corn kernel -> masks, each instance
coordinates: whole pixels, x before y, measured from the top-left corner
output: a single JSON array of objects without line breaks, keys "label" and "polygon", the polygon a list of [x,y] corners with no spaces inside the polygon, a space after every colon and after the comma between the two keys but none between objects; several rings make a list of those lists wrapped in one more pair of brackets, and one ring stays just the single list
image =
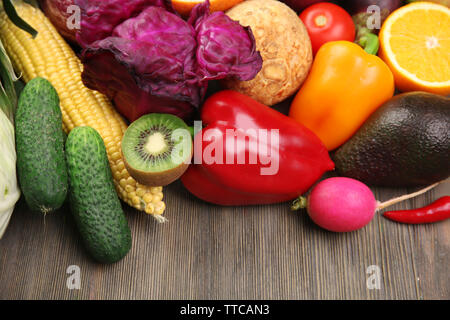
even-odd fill
[{"label": "corn kernel", "polygon": [[136,185],[136,181],[133,177],[129,176],[127,179],[127,183],[130,185],[134,186]]},{"label": "corn kernel", "polygon": [[116,152],[112,154],[111,157],[113,161],[117,161],[121,156],[122,155],[118,152]]},{"label": "corn kernel", "polygon": [[153,197],[151,193],[147,193],[143,196],[143,200],[145,203],[149,203],[153,201],[152,200]]},{"label": "corn kernel", "polygon": [[164,196],[163,193],[164,192],[159,192],[155,195],[157,196],[162,200]]},{"label": "corn kernel", "polygon": [[162,187],[152,187],[151,186],[150,191],[152,194],[156,194],[162,191]]},{"label": "corn kernel", "polygon": [[139,197],[143,197],[146,191],[138,186],[136,190],[136,195]]},{"label": "corn kernel", "polygon": [[155,206],[154,214],[160,215],[164,212],[166,207],[165,203],[161,201],[157,204]]},{"label": "corn kernel", "polygon": [[120,158],[117,162],[117,169],[120,173],[123,169],[124,171],[125,166],[122,160]]},{"label": "corn kernel", "polygon": [[127,180],[125,179],[121,179],[120,181],[120,185],[123,189],[124,188],[127,186]]},{"label": "corn kernel", "polygon": [[133,205],[136,206],[140,204],[140,198],[137,196],[132,197],[130,193],[129,196],[131,197]]},{"label": "corn kernel", "polygon": [[162,199],[157,195],[153,195],[152,203],[155,204],[156,204],[162,201]]},{"label": "corn kernel", "polygon": [[153,214],[155,210],[155,208],[153,204],[152,203],[148,203],[150,204],[147,204],[145,208],[145,212],[148,214]]}]

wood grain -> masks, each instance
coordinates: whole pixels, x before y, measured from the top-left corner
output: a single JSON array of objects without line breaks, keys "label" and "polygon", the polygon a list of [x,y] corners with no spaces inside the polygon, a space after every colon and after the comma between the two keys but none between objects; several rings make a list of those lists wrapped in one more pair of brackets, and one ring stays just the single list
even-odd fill
[{"label": "wood grain", "polygon": [[[450,281],[448,275],[450,240],[450,221],[427,225],[416,226],[397,224],[377,215],[368,226],[356,232],[341,234],[330,233],[315,226],[303,211],[296,213],[290,212],[288,204],[246,207],[220,207],[207,204],[192,197],[178,182],[165,189],[168,224],[158,225],[152,218],[125,206],[133,236],[133,248],[124,260],[112,265],[101,265],[94,262],[86,253],[74,225],[68,206],[56,213],[45,217],[30,212],[22,199],[17,206],[9,227],[0,243],[0,299],[450,299]],[[425,195],[392,207],[398,209],[422,206],[443,195],[450,194],[450,183],[445,183]],[[65,284],[69,275],[65,272],[71,264],[81,268],[81,290],[69,290]],[[368,289],[366,283],[368,277],[367,266],[378,265],[382,273],[381,289]],[[380,201],[414,190],[391,189],[378,189],[374,191]]]}]

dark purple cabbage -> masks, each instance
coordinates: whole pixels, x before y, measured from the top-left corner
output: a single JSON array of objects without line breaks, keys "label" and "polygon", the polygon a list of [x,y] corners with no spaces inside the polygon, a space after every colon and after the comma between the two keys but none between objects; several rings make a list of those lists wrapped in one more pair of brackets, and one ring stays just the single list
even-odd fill
[{"label": "dark purple cabbage", "polygon": [[255,41],[251,30],[230,19],[223,12],[209,13],[209,1],[195,7],[188,21],[184,20],[172,11],[163,0],[143,1],[86,1],[76,0],[82,10],[81,30],[77,33],[77,39],[83,47],[82,60],[84,64],[83,81],[89,88],[97,90],[105,94],[114,101],[117,109],[132,122],[144,114],[154,112],[174,114],[186,119],[203,101],[209,80],[214,80],[235,77],[241,80],[249,80],[255,77],[262,67],[262,59],[255,47]]},{"label": "dark purple cabbage", "polygon": [[97,40],[100,40],[110,36],[116,26],[139,13],[147,7],[152,6],[162,7],[169,11],[174,12],[170,3],[170,0],[74,0],[74,3],[81,8],[81,32],[76,33],[77,41],[83,47],[88,45]]}]

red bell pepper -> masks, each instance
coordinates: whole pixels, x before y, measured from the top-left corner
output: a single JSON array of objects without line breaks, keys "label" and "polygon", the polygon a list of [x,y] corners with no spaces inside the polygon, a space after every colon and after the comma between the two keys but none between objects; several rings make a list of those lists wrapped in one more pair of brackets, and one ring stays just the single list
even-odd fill
[{"label": "red bell pepper", "polygon": [[243,205],[276,203],[291,200],[306,192],[326,171],[335,168],[324,145],[314,133],[292,119],[238,92],[226,90],[215,94],[206,101],[201,111],[203,129],[194,136],[194,162],[181,178],[184,185],[192,194],[205,201],[221,205]]}]

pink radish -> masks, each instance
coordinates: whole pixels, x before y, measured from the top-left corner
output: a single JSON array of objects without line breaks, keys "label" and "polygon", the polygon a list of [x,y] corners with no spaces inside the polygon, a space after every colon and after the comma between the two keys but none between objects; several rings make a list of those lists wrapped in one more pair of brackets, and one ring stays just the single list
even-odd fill
[{"label": "pink radish", "polygon": [[295,210],[306,207],[308,213],[311,219],[319,226],[327,230],[337,232],[347,232],[357,230],[367,225],[372,219],[376,211],[383,209],[398,202],[414,197],[429,190],[440,183],[437,183],[417,192],[390,200],[383,203],[378,202],[370,189],[366,185],[359,181],[350,178],[340,177],[334,177],[319,182],[312,190],[307,198],[301,197],[294,202],[292,209]]}]

